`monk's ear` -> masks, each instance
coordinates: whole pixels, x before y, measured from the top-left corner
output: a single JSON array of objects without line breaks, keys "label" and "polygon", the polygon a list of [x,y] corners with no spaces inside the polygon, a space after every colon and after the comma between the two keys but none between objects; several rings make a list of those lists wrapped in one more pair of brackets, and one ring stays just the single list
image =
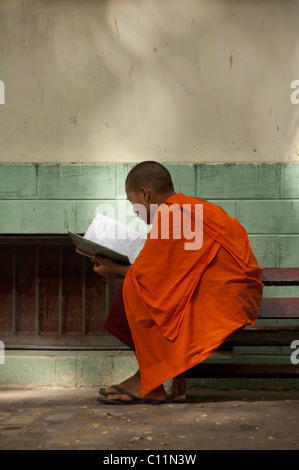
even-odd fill
[{"label": "monk's ear", "polygon": [[139,190],[142,200],[146,203],[150,201],[151,199],[151,189],[149,188],[144,187],[140,187]]}]

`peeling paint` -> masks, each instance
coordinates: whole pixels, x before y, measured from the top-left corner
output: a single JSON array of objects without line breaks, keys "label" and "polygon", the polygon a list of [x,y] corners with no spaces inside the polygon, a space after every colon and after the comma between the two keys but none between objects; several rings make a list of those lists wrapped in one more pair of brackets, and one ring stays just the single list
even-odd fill
[{"label": "peeling paint", "polygon": [[231,52],[230,57],[230,63],[229,61],[230,65],[230,68],[232,68],[233,60],[233,56]]},{"label": "peeling paint", "polygon": [[115,19],[114,24],[115,22],[115,27],[117,34],[118,40],[120,38],[119,34],[118,25],[117,19]]}]

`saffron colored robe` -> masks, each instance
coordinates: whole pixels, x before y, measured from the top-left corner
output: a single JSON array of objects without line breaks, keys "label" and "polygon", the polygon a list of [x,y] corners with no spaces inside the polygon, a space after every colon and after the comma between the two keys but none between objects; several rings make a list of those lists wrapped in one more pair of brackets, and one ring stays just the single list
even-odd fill
[{"label": "saffron colored robe", "polygon": [[[145,395],[169,379],[199,363],[211,355],[232,332],[247,324],[254,324],[257,320],[263,289],[261,281],[262,268],[258,266],[248,240],[247,233],[237,220],[229,216],[223,209],[209,202],[178,193],[168,198],[155,214],[152,227],[143,249],[126,275],[123,286],[123,300],[128,321],[141,374],[141,394]],[[194,250],[186,249],[185,243],[192,241],[184,239],[184,232],[180,238],[174,236],[176,222],[170,223],[168,238],[162,238],[161,226],[161,218],[171,205],[178,211],[187,210],[191,218],[193,227],[202,227],[202,246]],[[195,204],[203,204],[203,217],[198,216]],[[151,237],[151,233],[155,233],[155,237]]]}]

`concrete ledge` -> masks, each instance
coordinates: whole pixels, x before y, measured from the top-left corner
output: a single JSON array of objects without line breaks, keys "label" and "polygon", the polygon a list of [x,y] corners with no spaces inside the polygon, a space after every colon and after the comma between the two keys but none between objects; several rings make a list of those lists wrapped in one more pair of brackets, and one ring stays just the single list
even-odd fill
[{"label": "concrete ledge", "polygon": [[[74,389],[105,386],[122,381],[135,373],[138,367],[137,360],[132,350],[79,350],[75,351],[49,350],[6,350],[4,364],[0,364],[0,389],[8,389],[65,388],[70,388]],[[279,389],[299,389],[299,379],[274,379],[270,378],[258,379],[241,378],[237,379],[193,379],[189,378],[187,382],[187,388],[198,387],[221,389],[266,389],[270,390]],[[245,362],[252,361],[252,357],[244,355],[227,356],[216,352],[211,358],[207,359],[208,362],[225,362],[229,361],[238,362]],[[287,360],[284,356],[277,357],[269,355],[266,361],[274,363]],[[265,363],[265,355],[255,355],[256,362]],[[164,385],[168,392],[171,386],[171,379]]]},{"label": "concrete ledge", "polygon": [[0,364],[0,388],[9,388],[66,387],[75,388],[105,385],[119,382],[131,375],[135,373],[138,367],[134,353],[130,351],[34,351],[25,351],[12,350],[6,351],[4,364]]}]

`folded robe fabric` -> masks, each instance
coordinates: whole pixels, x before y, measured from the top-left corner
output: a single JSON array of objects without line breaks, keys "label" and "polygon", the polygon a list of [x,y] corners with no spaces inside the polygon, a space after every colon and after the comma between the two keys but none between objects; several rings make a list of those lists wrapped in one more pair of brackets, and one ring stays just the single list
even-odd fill
[{"label": "folded robe fabric", "polygon": [[[251,249],[246,231],[237,220],[231,217],[221,208],[204,200],[190,197],[179,193],[170,197],[155,213],[152,227],[143,249],[127,273],[123,288],[123,295],[126,314],[134,342],[136,354],[141,374],[141,393],[145,395],[162,383],[197,364],[211,355],[232,332],[247,324],[254,324],[257,318],[263,289],[261,281],[262,268],[258,266]],[[169,225],[165,224],[165,220],[169,220]]]}]

